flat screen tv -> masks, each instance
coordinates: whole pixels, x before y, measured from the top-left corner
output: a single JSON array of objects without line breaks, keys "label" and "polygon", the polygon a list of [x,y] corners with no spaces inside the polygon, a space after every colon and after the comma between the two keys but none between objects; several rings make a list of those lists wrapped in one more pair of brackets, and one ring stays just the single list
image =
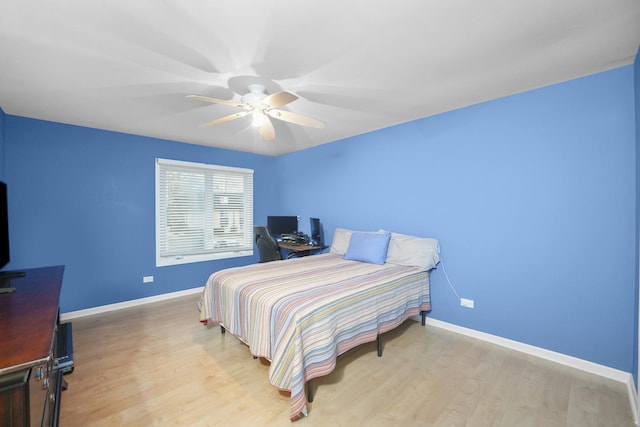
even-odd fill
[{"label": "flat screen tv", "polygon": [[267,216],[267,226],[272,236],[280,236],[284,234],[294,234],[298,232],[298,220],[297,216]]},{"label": "flat screen tv", "polygon": [[0,270],[9,263],[10,259],[9,233],[8,220],[7,190],[7,184],[0,181]]}]

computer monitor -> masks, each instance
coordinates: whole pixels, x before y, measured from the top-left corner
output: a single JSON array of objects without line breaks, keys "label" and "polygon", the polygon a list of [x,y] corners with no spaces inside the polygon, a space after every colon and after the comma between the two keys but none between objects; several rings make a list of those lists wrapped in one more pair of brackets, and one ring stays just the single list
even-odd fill
[{"label": "computer monitor", "polygon": [[320,225],[320,220],[317,218],[310,218],[310,227],[311,237],[312,243],[319,245],[322,245],[322,235]]},{"label": "computer monitor", "polygon": [[297,216],[267,216],[267,226],[272,236],[277,238],[283,234],[294,234],[298,232],[298,220]]}]

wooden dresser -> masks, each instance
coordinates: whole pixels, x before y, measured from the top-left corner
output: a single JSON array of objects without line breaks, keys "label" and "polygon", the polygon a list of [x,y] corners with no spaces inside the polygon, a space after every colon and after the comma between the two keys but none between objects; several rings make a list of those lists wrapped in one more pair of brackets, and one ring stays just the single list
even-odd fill
[{"label": "wooden dresser", "polygon": [[57,266],[24,270],[24,277],[6,278],[0,277],[0,286],[16,288],[14,292],[0,294],[0,426],[15,427],[30,426],[56,426],[58,421],[62,383],[62,374],[57,368],[56,353],[57,329],[59,309],[59,300],[64,267]]}]

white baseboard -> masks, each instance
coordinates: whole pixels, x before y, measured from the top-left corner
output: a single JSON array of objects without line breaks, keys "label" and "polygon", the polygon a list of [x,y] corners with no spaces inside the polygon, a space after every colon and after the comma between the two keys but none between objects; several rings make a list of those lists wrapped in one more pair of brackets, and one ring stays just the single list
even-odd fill
[{"label": "white baseboard", "polygon": [[61,313],[60,318],[62,322],[91,315],[103,313],[155,302],[172,299],[183,296],[202,292],[204,286],[165,294],[117,303],[86,309],[64,313]]},{"label": "white baseboard", "polygon": [[627,382],[627,390],[634,419],[634,423],[637,425],[640,425],[640,416],[638,412],[638,394],[634,383],[633,378],[630,374],[629,380]]},{"label": "white baseboard", "polygon": [[[636,391],[632,374],[619,370],[560,353],[548,350],[475,330],[463,327],[427,317],[425,320],[425,324],[458,333],[528,354],[594,374],[623,383],[627,386],[629,401],[634,419],[635,424],[639,426],[638,401],[638,395]],[[414,318],[419,321],[419,317]]]}]

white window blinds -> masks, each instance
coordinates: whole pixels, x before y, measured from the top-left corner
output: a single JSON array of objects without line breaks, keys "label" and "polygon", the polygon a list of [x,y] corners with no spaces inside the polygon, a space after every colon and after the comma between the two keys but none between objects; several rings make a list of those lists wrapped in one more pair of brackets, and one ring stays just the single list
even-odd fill
[{"label": "white window blinds", "polygon": [[249,255],[253,255],[253,170],[163,159],[156,159],[156,265],[161,266]]}]

